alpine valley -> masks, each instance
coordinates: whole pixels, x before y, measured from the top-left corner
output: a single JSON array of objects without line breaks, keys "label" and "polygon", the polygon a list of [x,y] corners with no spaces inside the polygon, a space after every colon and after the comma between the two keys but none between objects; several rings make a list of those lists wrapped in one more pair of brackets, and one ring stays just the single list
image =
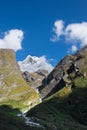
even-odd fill
[{"label": "alpine valley", "polygon": [[13,50],[9,49],[0,49],[0,130],[87,130],[87,46],[85,46],[85,47],[76,52],[74,55],[68,55],[66,56],[54,67],[47,62],[44,57],[27,56],[27,58],[23,61],[19,61],[18,64],[15,58],[15,53]]}]

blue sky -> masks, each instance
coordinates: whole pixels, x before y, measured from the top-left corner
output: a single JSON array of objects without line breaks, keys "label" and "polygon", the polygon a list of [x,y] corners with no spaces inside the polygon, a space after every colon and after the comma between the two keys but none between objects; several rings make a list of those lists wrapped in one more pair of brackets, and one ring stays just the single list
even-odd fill
[{"label": "blue sky", "polygon": [[[68,51],[68,49],[70,54],[71,52],[69,49],[72,45],[71,44],[72,41],[71,40],[67,42],[65,35],[61,36],[61,38],[60,38],[54,42],[51,42],[53,41],[49,39],[52,38],[53,33],[52,30],[54,27],[54,25],[55,21],[60,20],[64,21],[64,28],[67,28],[68,25],[76,23],[82,23],[83,21],[86,22],[87,20],[87,0],[0,0],[0,36],[2,39],[2,33],[12,29],[19,29],[23,30],[24,34],[24,38],[22,42],[22,47],[23,49],[16,52],[16,57],[18,61],[21,60],[22,60],[28,55],[39,56],[46,55],[48,59],[54,59],[58,62],[59,61],[67,54]],[[80,39],[80,42],[83,42],[83,39]],[[54,30],[54,35],[56,35],[55,32]],[[54,63],[55,64],[56,64],[55,60]]]}]

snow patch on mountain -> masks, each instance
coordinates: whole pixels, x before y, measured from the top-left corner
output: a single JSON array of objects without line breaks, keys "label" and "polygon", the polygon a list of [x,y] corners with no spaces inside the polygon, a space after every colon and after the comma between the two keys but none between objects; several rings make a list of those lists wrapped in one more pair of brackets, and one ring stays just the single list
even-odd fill
[{"label": "snow patch on mountain", "polygon": [[22,61],[19,61],[18,63],[20,67],[21,71],[24,71],[22,72],[26,71],[31,72],[35,72],[39,70],[48,70],[46,71],[51,72],[53,68],[53,67],[48,61],[45,56],[42,56],[40,57],[28,55],[29,56],[25,57],[27,58]]}]

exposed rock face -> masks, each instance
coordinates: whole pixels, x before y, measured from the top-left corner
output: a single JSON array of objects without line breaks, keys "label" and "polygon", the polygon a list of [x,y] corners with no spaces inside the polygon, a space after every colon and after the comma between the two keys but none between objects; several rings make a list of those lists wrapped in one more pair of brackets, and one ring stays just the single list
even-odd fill
[{"label": "exposed rock face", "polygon": [[44,70],[38,70],[37,72],[33,73],[28,72],[26,71],[22,73],[23,77],[26,81],[28,85],[37,90],[38,86],[42,85],[42,80],[48,75],[48,71]]},{"label": "exposed rock face", "polygon": [[0,49],[0,104],[8,104],[13,106],[14,107],[22,109],[26,109],[27,107],[31,107],[38,103],[40,100],[40,99],[36,91],[27,85],[21,74],[19,67],[15,59],[15,54],[13,50],[7,49]]},{"label": "exposed rock face", "polygon": [[76,76],[81,76],[81,75],[85,77],[87,72],[86,73],[87,67],[87,46],[85,47],[80,50],[74,55],[68,55],[62,60],[60,62],[48,76],[43,81],[43,86],[42,84],[39,88],[40,94],[41,92],[41,97],[44,98],[49,96],[53,94],[65,86],[69,85],[73,80]]}]

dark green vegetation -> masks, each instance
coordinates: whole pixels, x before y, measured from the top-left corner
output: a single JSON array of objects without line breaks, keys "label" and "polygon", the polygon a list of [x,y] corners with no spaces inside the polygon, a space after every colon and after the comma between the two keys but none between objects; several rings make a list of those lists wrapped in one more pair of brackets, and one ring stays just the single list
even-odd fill
[{"label": "dark green vegetation", "polygon": [[0,107],[0,130],[42,130],[42,128],[38,128],[33,126],[34,127],[30,126],[29,126],[25,124],[23,119],[19,117],[17,117],[17,114],[21,112],[17,109],[10,108],[12,107],[10,106],[4,105]]},{"label": "dark green vegetation", "polygon": [[52,130],[50,129],[55,130],[55,128],[59,130],[87,130],[87,79],[85,79],[82,77],[77,77],[73,82],[74,86],[72,86],[70,85],[65,87],[58,92],[53,95],[47,99],[42,103],[37,106],[31,110],[29,111],[27,115],[35,117],[37,121],[38,121],[45,126],[46,126],[47,129]]}]

